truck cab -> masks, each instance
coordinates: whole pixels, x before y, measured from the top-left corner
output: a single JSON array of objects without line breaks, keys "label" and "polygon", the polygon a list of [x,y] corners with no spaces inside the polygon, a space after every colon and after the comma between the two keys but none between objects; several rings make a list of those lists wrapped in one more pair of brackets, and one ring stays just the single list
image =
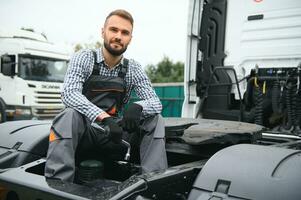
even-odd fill
[{"label": "truck cab", "polygon": [[24,30],[5,31],[0,29],[0,105],[1,121],[27,119],[50,119],[60,112],[63,107],[60,96],[61,89],[68,62],[70,51],[67,47],[56,45],[48,41],[45,35],[37,33],[31,30]]},{"label": "truck cab", "polygon": [[300,135],[301,109],[301,93],[300,88],[301,66],[301,5],[299,0],[278,1],[262,0],[249,0],[245,1],[233,0],[206,1],[200,0],[194,0],[190,5],[188,29],[187,56],[185,68],[185,98],[182,110],[182,117],[231,120],[248,122],[263,125],[274,132],[285,132],[295,135]]}]

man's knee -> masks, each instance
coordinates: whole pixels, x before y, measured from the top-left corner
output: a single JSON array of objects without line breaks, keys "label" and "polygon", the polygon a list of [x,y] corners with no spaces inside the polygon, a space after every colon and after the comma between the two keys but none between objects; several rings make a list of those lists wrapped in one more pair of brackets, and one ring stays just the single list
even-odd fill
[{"label": "man's knee", "polygon": [[64,110],[55,117],[54,122],[63,118],[67,118],[72,120],[74,119],[78,119],[83,118],[82,114],[79,113],[79,112],[72,108],[65,108]]},{"label": "man's knee", "polygon": [[162,118],[161,114],[155,114],[157,115],[153,115],[145,119],[142,124],[141,128],[146,134],[147,135],[153,135],[154,138],[164,138],[165,136],[165,126],[163,116]]},{"label": "man's knee", "polygon": [[63,138],[73,138],[72,134],[73,135],[75,134],[78,136],[79,133],[83,133],[85,129],[86,120],[84,116],[74,109],[70,108],[65,108],[60,114],[56,116],[54,120],[53,119],[52,128]]}]

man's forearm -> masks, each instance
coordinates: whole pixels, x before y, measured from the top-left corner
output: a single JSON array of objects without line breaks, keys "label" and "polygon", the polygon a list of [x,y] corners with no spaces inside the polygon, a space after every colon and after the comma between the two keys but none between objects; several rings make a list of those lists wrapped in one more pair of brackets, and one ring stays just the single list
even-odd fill
[{"label": "man's forearm", "polygon": [[62,93],[62,100],[64,104],[68,107],[70,107],[76,110],[84,115],[88,118],[89,118],[91,122],[95,121],[99,114],[105,111],[99,108],[88,100],[86,97],[79,92],[74,92],[76,91],[70,92],[65,92],[67,91],[63,92]]}]

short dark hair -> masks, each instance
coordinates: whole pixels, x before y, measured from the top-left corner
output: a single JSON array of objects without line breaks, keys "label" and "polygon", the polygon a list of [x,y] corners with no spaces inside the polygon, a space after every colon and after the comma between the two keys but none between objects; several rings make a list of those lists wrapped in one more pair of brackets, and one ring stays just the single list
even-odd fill
[{"label": "short dark hair", "polygon": [[115,10],[110,13],[109,14],[106,18],[105,23],[106,23],[109,18],[114,15],[116,15],[129,21],[133,27],[133,25],[134,21],[132,15],[127,11],[122,9],[118,9],[116,10]]}]

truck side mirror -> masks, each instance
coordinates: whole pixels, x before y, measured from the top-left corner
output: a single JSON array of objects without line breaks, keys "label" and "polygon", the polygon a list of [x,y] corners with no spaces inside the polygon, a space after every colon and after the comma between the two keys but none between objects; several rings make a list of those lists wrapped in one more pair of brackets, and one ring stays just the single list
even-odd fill
[{"label": "truck side mirror", "polygon": [[15,72],[16,56],[14,55],[9,55],[5,54],[7,55],[2,55],[1,58],[1,71],[3,75],[9,76],[13,77],[16,73]]}]

